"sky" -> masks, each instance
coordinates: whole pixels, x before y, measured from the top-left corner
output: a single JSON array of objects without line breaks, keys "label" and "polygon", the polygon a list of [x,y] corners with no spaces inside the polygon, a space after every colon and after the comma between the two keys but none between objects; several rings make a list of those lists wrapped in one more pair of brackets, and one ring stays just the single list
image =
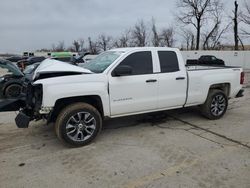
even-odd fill
[{"label": "sky", "polygon": [[[116,37],[117,36],[134,25],[138,20],[143,19],[149,24],[153,16],[155,20],[157,27],[161,28],[165,26],[175,25],[174,13],[176,15],[176,4],[177,0],[94,0],[21,0],[0,0],[0,52],[2,53],[6,52],[11,53],[27,51],[34,51],[43,48],[51,48],[52,44],[55,44],[59,41],[64,41],[66,46],[70,45],[74,39],[85,38],[85,39],[89,36],[95,39],[98,35],[102,33]],[[226,4],[227,10],[233,8],[233,0],[221,0]]]}]

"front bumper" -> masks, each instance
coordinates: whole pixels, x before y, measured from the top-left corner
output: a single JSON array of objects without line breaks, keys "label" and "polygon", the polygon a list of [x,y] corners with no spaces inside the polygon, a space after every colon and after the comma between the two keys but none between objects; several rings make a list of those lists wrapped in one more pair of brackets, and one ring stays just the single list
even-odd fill
[{"label": "front bumper", "polygon": [[20,113],[16,116],[15,121],[18,128],[28,128],[30,120],[31,120],[29,116],[22,112],[18,112]]},{"label": "front bumper", "polygon": [[236,96],[236,98],[239,98],[244,96],[243,92],[244,94],[244,89],[241,89]]},{"label": "front bumper", "polygon": [[25,107],[23,108],[22,109],[16,117],[15,120],[16,124],[18,128],[28,128],[29,124],[30,121],[34,120],[38,120],[42,118],[41,113],[40,115],[39,111],[41,107],[42,97],[42,85],[34,85],[30,82],[26,83],[24,83],[23,89],[23,93],[25,93],[26,94]]}]

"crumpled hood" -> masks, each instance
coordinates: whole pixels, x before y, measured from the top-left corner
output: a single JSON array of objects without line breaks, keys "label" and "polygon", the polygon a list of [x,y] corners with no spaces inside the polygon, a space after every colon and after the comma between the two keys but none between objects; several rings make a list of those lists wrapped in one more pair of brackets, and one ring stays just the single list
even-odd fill
[{"label": "crumpled hood", "polygon": [[80,73],[84,73],[88,74],[92,73],[92,72],[88,70],[78,66],[56,60],[50,59],[46,59],[41,63],[35,71],[33,76],[33,80],[38,74],[47,73],[60,73],[65,72]]}]

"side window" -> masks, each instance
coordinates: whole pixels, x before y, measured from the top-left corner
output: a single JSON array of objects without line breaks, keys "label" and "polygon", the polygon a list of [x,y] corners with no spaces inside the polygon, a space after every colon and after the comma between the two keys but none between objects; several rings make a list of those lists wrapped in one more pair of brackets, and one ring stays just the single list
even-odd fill
[{"label": "side window", "polygon": [[132,69],[132,75],[136,75],[151,74],[153,73],[153,67],[152,56],[150,51],[145,51],[143,52],[136,52],[130,55],[123,60],[118,66],[125,65],[130,66]]},{"label": "side window", "polygon": [[175,52],[171,51],[158,51],[158,54],[160,63],[161,71],[162,73],[175,72],[179,71],[179,66],[177,56]]}]

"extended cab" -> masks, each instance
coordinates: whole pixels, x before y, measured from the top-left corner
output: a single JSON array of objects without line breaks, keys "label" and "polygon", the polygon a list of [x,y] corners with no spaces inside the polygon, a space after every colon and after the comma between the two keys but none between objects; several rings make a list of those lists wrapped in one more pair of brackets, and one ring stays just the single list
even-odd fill
[{"label": "extended cab", "polygon": [[[21,128],[28,127],[30,120],[46,119],[50,122],[55,122],[55,128],[57,136],[63,141],[75,146],[82,146],[87,144],[93,140],[101,130],[103,118],[112,118],[137,114],[194,106],[200,106],[202,114],[209,119],[218,119],[222,117],[227,109],[228,103],[228,99],[243,96],[242,86],[244,81],[244,74],[241,68],[237,67],[221,67],[191,66],[185,67],[183,59],[179,50],[172,48],[162,48],[147,47],[143,48],[130,48],[114,49],[103,53],[84,65],[84,68],[71,65],[53,60],[45,60],[36,70],[33,76],[34,81],[24,86],[25,102],[16,103],[23,105],[16,119],[17,126]],[[2,104],[2,109],[9,110],[6,100],[4,108]]]}]

